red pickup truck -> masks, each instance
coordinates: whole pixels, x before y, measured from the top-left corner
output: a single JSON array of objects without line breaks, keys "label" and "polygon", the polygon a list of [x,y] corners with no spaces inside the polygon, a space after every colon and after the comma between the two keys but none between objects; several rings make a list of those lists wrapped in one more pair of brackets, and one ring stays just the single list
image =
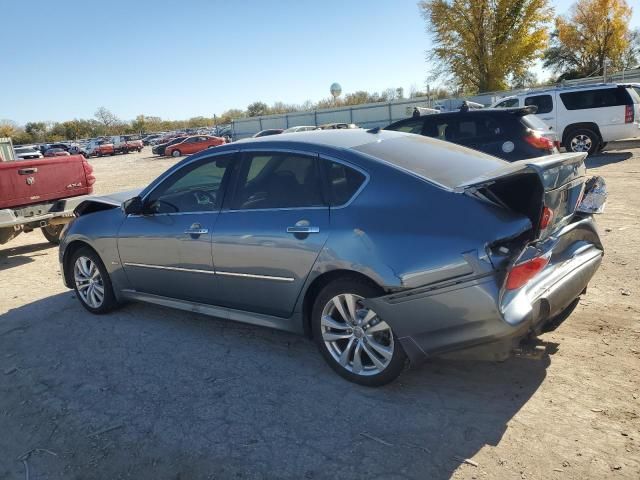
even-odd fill
[{"label": "red pickup truck", "polygon": [[73,209],[85,199],[85,195],[92,193],[95,180],[92,167],[81,154],[69,156],[45,158],[41,159],[0,162],[0,244],[4,244],[22,232],[29,232],[40,227],[46,239],[53,243],[57,243],[64,225],[73,218]]}]

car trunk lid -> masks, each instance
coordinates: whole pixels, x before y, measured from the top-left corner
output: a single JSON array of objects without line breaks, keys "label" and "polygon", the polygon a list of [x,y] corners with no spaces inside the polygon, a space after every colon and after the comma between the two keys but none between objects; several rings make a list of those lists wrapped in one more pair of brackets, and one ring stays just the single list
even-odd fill
[{"label": "car trunk lid", "polygon": [[509,163],[500,168],[458,185],[456,191],[505,207],[527,216],[532,224],[531,240],[542,240],[569,222],[573,216],[582,198],[587,177],[584,163],[585,153],[571,153],[569,154],[559,154]]}]

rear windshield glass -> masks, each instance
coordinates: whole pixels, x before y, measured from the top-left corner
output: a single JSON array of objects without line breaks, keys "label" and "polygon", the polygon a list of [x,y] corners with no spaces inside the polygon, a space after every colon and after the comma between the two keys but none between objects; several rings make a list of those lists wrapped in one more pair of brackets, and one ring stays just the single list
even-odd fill
[{"label": "rear windshield glass", "polygon": [[372,142],[353,148],[356,150],[373,156],[419,176],[444,187],[450,189],[490,172],[505,167],[507,162],[471,149],[466,148],[456,144],[418,135],[405,135],[401,137],[388,139],[378,142]]},{"label": "rear windshield glass", "polygon": [[549,130],[549,126],[535,115],[526,115],[521,118],[522,124],[531,129],[538,130]]}]

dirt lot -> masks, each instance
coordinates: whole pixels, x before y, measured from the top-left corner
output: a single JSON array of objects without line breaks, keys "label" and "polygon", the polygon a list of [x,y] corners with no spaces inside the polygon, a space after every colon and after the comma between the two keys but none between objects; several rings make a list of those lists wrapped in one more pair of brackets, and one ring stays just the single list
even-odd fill
[{"label": "dirt lot", "polygon": [[[106,316],[90,316],[61,282],[56,250],[36,231],[0,247],[0,479],[27,479],[271,479],[367,478],[372,479],[563,479],[640,478],[640,147],[621,144],[588,162],[593,172],[607,177],[610,195],[607,211],[599,220],[607,252],[602,267],[574,314],[558,330],[544,336],[550,355],[539,361],[516,358],[500,364],[434,361],[405,373],[397,383],[375,390],[346,383],[327,367],[309,340],[292,335],[142,304],[132,304]],[[97,192],[105,193],[144,185],[175,161],[150,157],[147,149],[140,154],[92,160],[98,180]]]}]

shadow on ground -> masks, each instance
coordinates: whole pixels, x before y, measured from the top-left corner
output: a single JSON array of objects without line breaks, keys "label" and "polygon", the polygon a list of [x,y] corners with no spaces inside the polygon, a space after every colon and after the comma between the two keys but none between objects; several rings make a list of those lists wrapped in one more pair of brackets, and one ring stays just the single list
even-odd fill
[{"label": "shadow on ground", "polygon": [[310,341],[299,336],[136,303],[104,316],[89,315],[68,292],[25,305],[0,316],[0,460],[0,478],[21,478],[25,468],[18,456],[38,448],[27,457],[32,478],[212,478],[262,479],[377,478],[447,479],[462,462],[486,445],[498,445],[509,421],[538,388],[544,378],[548,361],[513,359],[502,364],[434,361],[404,373],[395,384],[373,390],[346,382],[329,370]]},{"label": "shadow on ground", "polygon": [[39,243],[19,246],[17,247],[13,247],[9,244],[1,246],[4,247],[0,251],[0,271],[20,266],[34,261],[33,257],[41,255],[46,255],[46,253],[42,252],[44,250],[57,247],[48,242]]},{"label": "shadow on ground", "polygon": [[589,156],[585,161],[585,165],[589,168],[594,168],[604,166],[610,164],[626,161],[634,155],[630,152],[626,151],[606,151],[598,154]]}]

